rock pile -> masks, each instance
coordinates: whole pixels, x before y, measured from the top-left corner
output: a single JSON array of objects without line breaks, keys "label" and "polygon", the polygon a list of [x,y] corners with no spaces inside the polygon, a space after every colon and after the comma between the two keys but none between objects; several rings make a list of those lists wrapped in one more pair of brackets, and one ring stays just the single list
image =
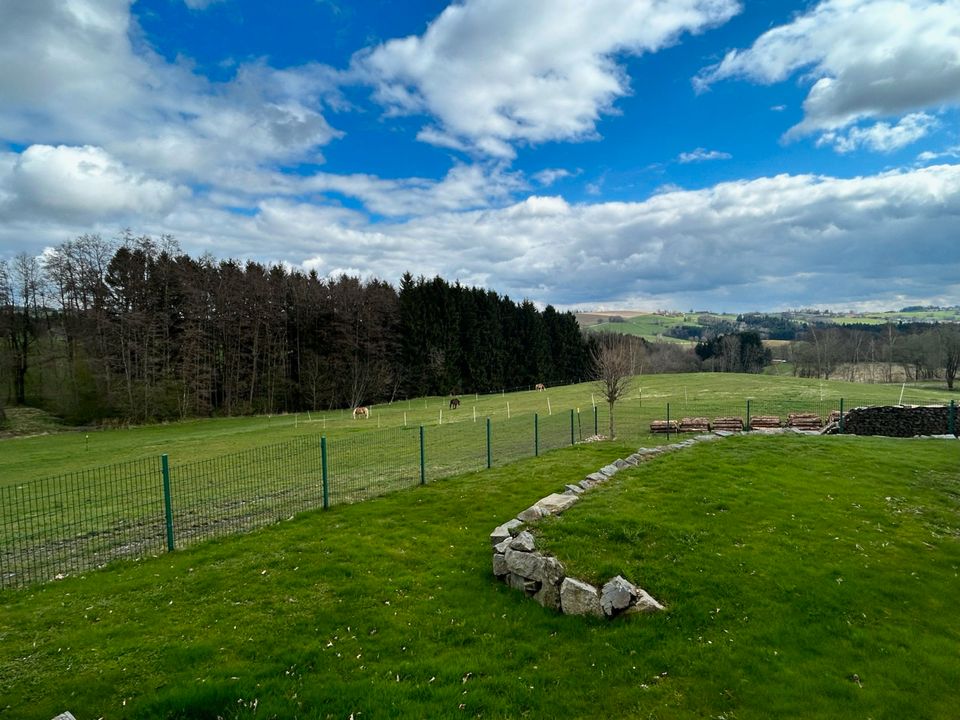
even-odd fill
[{"label": "rock pile", "polygon": [[[948,433],[951,408],[947,406],[928,406],[924,407],[902,406],[883,406],[879,407],[861,407],[850,410],[845,417],[844,430],[846,434],[904,437],[943,435]],[[960,421],[956,416],[959,412],[954,407],[954,434]]]}]

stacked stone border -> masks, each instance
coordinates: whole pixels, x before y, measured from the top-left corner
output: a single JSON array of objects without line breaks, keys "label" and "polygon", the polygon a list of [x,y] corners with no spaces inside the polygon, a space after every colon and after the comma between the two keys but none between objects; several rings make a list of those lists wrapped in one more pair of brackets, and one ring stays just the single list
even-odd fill
[{"label": "stacked stone border", "polygon": [[[658,612],[666,608],[645,590],[619,575],[612,578],[600,588],[573,577],[567,576],[561,560],[536,551],[534,536],[525,528],[535,525],[540,518],[560,514],[575,504],[584,493],[606,482],[621,470],[637,466],[661,454],[688,448],[696,444],[734,435],[791,433],[801,435],[821,435],[825,432],[796,428],[777,428],[747,432],[716,430],[711,434],[702,434],[673,444],[649,448],[640,448],[625,459],[619,459],[591,474],[578,483],[566,485],[564,491],[546,496],[491,532],[490,539],[493,548],[492,567],[496,578],[521,591],[542,605],[570,615],[588,615],[610,618],[625,614]],[[915,437],[955,439],[955,435],[929,434]]]},{"label": "stacked stone border", "polygon": [[640,449],[624,459],[618,459],[590,474],[577,484],[568,484],[562,493],[554,493],[543,498],[491,532],[490,538],[493,549],[493,574],[511,587],[520,590],[543,606],[571,615],[583,615],[612,618],[624,614],[657,612],[666,608],[646,591],[619,575],[598,588],[582,580],[568,576],[561,561],[536,550],[534,536],[526,529],[544,517],[560,514],[576,503],[583,494],[604,483],[621,470],[633,467],[662,454],[690,447],[695,444],[736,434],[719,430],[714,434],[699,435],[674,444]]}]

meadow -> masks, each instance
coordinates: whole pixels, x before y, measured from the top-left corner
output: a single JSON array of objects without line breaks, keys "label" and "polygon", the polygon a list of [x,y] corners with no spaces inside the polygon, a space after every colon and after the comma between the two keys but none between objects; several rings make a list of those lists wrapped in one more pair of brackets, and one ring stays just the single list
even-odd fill
[{"label": "meadow", "polygon": [[957,486],[960,443],[937,440],[783,436],[732,438],[662,457],[620,475],[553,522],[539,525],[540,540],[568,564],[571,574],[597,579],[622,572],[667,604],[665,613],[606,621],[558,615],[493,580],[488,535],[493,527],[540,497],[637,448],[618,442],[582,444],[492,470],[468,474],[364,502],[301,515],[289,522],[138,562],[119,562],[99,571],[19,591],[0,591],[0,716],[46,719],[69,708],[78,718],[455,718],[573,717],[728,718],[809,717],[944,718],[955,712],[960,617],[950,608],[960,589],[960,504]]},{"label": "meadow", "polygon": [[[316,438],[324,434],[332,440],[382,429],[472,423],[481,425],[488,416],[494,423],[525,416],[531,424],[534,412],[545,418],[580,408],[582,423],[592,412],[593,403],[604,405],[594,384],[587,382],[574,385],[548,388],[546,392],[524,391],[510,393],[462,396],[461,408],[450,411],[448,397],[427,397],[374,406],[369,420],[353,420],[348,410],[265,416],[200,419],[175,423],[108,429],[55,432],[50,424],[38,426],[39,434],[0,439],[0,487],[99,466],[168,454],[172,464],[200,461],[304,437]],[[694,414],[743,414],[747,398],[758,408],[806,408],[825,403],[832,407],[844,398],[846,408],[871,404],[921,404],[947,402],[955,396],[939,386],[910,387],[817,380],[780,376],[699,373],[635,376],[629,394],[615,410],[624,420],[624,431],[636,439],[645,433],[649,420],[663,415],[669,402],[674,416]]]}]

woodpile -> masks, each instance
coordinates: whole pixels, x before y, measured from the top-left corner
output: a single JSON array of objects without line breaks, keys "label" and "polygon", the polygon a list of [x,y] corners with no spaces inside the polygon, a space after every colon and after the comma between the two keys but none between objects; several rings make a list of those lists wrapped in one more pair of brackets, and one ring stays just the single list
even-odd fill
[{"label": "woodpile", "polygon": [[679,432],[710,432],[710,424],[708,419],[703,417],[683,417],[679,423]]},{"label": "woodpile", "polygon": [[790,413],[788,416],[787,426],[793,428],[816,431],[820,430],[822,424],[819,415],[815,413]]},{"label": "woodpile", "polygon": [[826,424],[835,423],[833,422],[839,423],[840,418],[841,414],[839,410],[832,410],[826,419]]},{"label": "woodpile", "polygon": [[677,433],[679,430],[679,425],[677,421],[673,420],[669,421],[663,420],[655,420],[651,422],[650,429],[650,433]]},{"label": "woodpile", "polygon": [[750,418],[749,425],[750,429],[776,429],[781,428],[782,424],[779,416],[765,415],[761,415]]},{"label": "woodpile", "polygon": [[743,429],[743,420],[739,417],[732,417],[728,416],[715,418],[712,423],[712,429],[716,431],[716,430],[732,432],[741,432]]},{"label": "woodpile", "polygon": [[[844,424],[844,433],[863,435],[878,435],[898,437],[911,437],[921,435],[942,435],[948,433],[950,408],[945,406],[910,407],[897,406],[856,408],[846,413]],[[955,416],[954,423],[955,432],[960,419]],[[955,414],[960,416],[960,411],[954,410]]]}]

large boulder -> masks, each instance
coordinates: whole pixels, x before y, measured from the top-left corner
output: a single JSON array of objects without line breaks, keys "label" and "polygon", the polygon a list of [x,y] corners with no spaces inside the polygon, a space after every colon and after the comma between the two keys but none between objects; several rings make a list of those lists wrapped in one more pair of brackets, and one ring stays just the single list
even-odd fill
[{"label": "large boulder", "polygon": [[537,553],[525,552],[512,549],[508,549],[505,555],[505,561],[508,569],[511,573],[522,576],[529,579],[536,579],[543,575],[544,557]]},{"label": "large boulder", "polygon": [[612,616],[627,609],[638,596],[637,588],[621,576],[616,576],[606,583],[601,590],[600,600],[602,609],[607,616]]}]

